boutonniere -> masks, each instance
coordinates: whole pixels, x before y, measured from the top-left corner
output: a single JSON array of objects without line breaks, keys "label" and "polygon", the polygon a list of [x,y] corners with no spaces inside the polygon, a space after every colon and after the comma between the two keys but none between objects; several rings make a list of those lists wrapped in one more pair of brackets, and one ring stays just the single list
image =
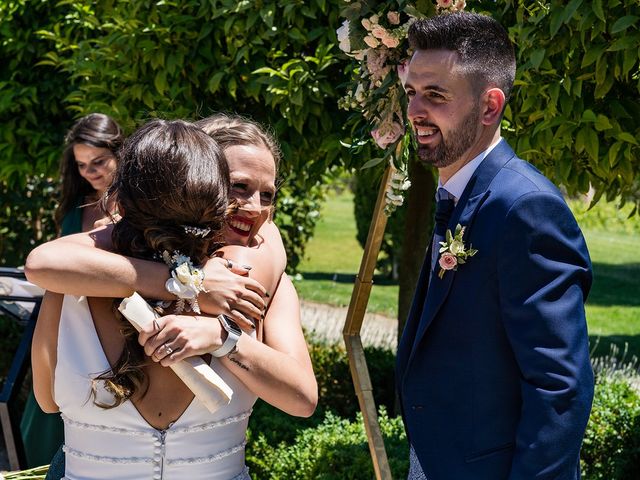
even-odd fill
[{"label": "boutonniere", "polygon": [[467,249],[464,244],[463,239],[465,228],[458,224],[453,235],[449,228],[446,232],[445,241],[440,242],[441,247],[439,250],[440,256],[439,260],[440,270],[438,275],[441,280],[447,270],[457,270],[459,264],[464,264],[468,258],[473,256],[479,251],[470,247]]}]

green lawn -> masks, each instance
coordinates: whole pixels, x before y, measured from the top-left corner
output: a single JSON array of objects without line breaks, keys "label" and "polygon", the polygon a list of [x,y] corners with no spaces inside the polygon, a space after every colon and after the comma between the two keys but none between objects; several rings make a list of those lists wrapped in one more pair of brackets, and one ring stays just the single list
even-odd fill
[{"label": "green lawn", "polygon": [[[349,305],[355,276],[359,269],[363,251],[356,239],[356,235],[352,194],[347,191],[340,194],[333,194],[329,196],[321,212],[321,218],[316,228],[314,237],[307,245],[304,261],[300,265],[301,276],[294,280],[298,293],[305,300],[341,306]],[[397,316],[397,302],[398,288],[397,284],[378,284],[374,283],[368,309],[371,312],[381,313],[393,317]]]},{"label": "green lawn", "polygon": [[[597,355],[609,353],[611,343],[617,345],[621,352],[628,343],[629,349],[628,359],[632,354],[640,358],[640,237],[637,229],[621,228],[619,219],[610,229],[597,222],[590,222],[587,216],[602,217],[602,213],[616,210],[613,205],[602,205],[587,213],[578,215],[582,224],[587,224],[584,232],[594,265],[594,282],[587,306],[588,326]],[[328,197],[323,209],[321,219],[316,229],[315,237],[308,244],[305,259],[300,266],[301,276],[294,281],[301,297],[305,300],[342,306],[349,305],[354,277],[359,268],[362,250],[355,238],[352,195],[348,192]],[[373,288],[368,310],[396,317],[398,285],[379,281]]]}]

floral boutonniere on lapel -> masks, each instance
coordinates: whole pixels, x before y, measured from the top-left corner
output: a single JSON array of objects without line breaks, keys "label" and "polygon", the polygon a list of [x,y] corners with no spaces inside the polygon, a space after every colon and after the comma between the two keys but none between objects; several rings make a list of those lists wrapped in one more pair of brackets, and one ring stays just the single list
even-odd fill
[{"label": "floral boutonniere on lapel", "polygon": [[438,275],[441,280],[447,270],[457,270],[459,264],[465,264],[468,258],[473,256],[479,251],[470,247],[467,249],[464,244],[463,239],[465,228],[458,224],[455,230],[455,234],[452,234],[451,230],[447,228],[445,241],[440,242],[441,247],[439,250],[440,255],[439,262],[440,270]]}]

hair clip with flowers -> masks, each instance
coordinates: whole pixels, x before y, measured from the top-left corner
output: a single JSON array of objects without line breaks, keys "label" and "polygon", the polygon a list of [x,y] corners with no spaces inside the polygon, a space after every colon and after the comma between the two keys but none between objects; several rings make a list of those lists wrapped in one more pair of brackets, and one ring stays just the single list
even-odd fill
[{"label": "hair clip with flowers", "polygon": [[211,229],[207,227],[202,227],[186,225],[182,225],[183,230],[188,234],[192,236],[197,237],[205,238],[211,231]]}]

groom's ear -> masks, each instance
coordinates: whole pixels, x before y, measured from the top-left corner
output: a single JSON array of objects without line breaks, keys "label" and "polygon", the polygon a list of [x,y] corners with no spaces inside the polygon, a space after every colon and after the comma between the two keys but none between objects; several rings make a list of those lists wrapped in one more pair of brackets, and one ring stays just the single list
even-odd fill
[{"label": "groom's ear", "polygon": [[504,92],[499,88],[496,87],[486,90],[481,99],[482,113],[481,118],[482,124],[487,126],[497,124],[500,122],[505,102],[505,97]]}]

